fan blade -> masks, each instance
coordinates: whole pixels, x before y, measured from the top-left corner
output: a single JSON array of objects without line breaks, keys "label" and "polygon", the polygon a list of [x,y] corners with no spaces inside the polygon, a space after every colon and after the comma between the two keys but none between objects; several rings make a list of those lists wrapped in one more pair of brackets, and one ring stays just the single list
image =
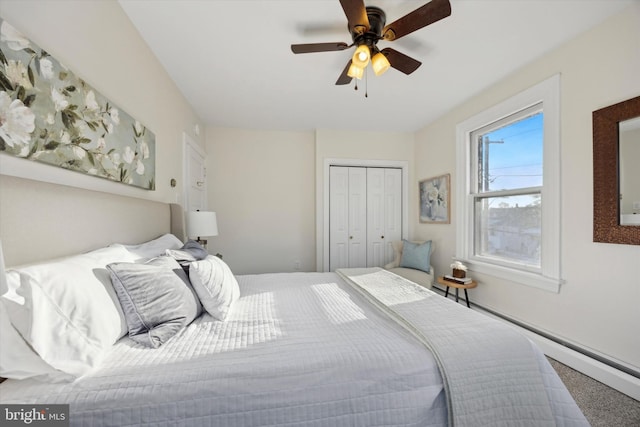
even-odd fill
[{"label": "fan blade", "polygon": [[364,2],[363,0],[340,0],[343,9],[348,21],[349,29],[352,32],[363,33],[368,31],[370,26]]},{"label": "fan blade", "polygon": [[384,39],[389,41],[398,39],[415,31],[451,15],[451,6],[449,0],[433,0],[428,3],[388,25],[384,28],[382,33]]},{"label": "fan blade", "polygon": [[339,77],[335,84],[338,85],[345,85],[350,83],[352,79],[352,78],[347,75],[347,73],[351,65],[351,60],[349,60],[341,75]]},{"label": "fan blade", "polygon": [[324,43],[302,44],[292,44],[291,49],[294,54],[309,53],[321,52],[332,51],[340,51],[349,48],[348,44],[341,42],[336,43]]},{"label": "fan blade", "polygon": [[408,75],[415,71],[422,63],[414,59],[391,48],[385,48],[380,52],[385,55],[389,61],[392,67]]}]

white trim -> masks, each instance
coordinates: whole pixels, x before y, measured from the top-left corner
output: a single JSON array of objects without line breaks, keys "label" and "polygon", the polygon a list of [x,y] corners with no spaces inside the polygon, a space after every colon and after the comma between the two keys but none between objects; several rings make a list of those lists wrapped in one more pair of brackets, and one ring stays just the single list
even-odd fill
[{"label": "white trim", "polygon": [[[498,104],[479,113],[457,125],[456,130],[456,220],[457,233],[456,242],[456,258],[469,264],[470,270],[508,279],[515,282],[559,293],[561,282],[561,255],[560,226],[561,222],[560,123],[560,75],[558,74]],[[473,229],[473,198],[470,194],[471,152],[468,144],[471,132],[539,103],[542,103],[544,112],[543,185],[542,194],[542,223],[543,235],[541,244],[542,262],[540,274],[498,266],[484,262],[473,260],[470,234]]]},{"label": "white trim", "polygon": [[495,264],[491,264],[471,259],[466,259],[455,257],[468,265],[470,271],[476,272],[481,274],[485,274],[536,288],[558,293],[561,282],[555,278],[549,277],[533,272],[522,270],[516,270],[507,266],[503,266]]},{"label": "white trim", "polygon": [[[494,315],[474,306],[473,309],[499,321],[515,329],[530,339],[538,345],[544,354],[562,363],[623,393],[637,400],[640,400],[640,379],[612,367],[551,340]],[[615,362],[621,365],[626,365],[625,363],[617,360]],[[596,351],[589,349],[592,353],[597,354]],[[605,357],[611,359],[610,355]]]},{"label": "white trim", "polygon": [[108,193],[156,201],[161,201],[161,196],[157,190],[148,190],[108,179],[71,170],[45,163],[17,157],[0,151],[0,174],[49,183],[63,185],[71,187]]},{"label": "white trim", "polygon": [[[321,235],[321,239],[317,239],[317,266],[319,271],[329,271],[329,166],[377,167],[394,168],[398,168],[402,169],[402,239],[408,238],[409,207],[408,186],[408,171],[409,164],[407,161],[385,160],[352,159],[344,158],[325,158],[323,164],[323,196],[321,202],[317,206],[317,215],[316,219],[318,234]],[[320,197],[318,196],[316,201],[320,202]]]}]

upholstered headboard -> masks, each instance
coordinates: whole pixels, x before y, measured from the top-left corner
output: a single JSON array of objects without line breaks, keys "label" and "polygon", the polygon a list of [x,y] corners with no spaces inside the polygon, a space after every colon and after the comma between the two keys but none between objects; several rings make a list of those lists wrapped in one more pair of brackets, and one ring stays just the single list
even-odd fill
[{"label": "upholstered headboard", "polygon": [[184,223],[182,207],[176,205],[47,183],[0,174],[0,233],[6,266],[14,266],[79,253],[116,243],[138,243],[147,241],[169,232],[184,240]]}]

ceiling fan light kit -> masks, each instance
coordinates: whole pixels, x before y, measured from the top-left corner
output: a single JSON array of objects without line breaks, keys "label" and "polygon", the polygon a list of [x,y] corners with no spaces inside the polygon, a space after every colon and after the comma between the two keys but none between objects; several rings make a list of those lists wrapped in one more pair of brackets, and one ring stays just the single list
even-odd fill
[{"label": "ceiling fan light kit", "polygon": [[345,50],[356,45],[355,52],[336,82],[336,86],[349,84],[353,78],[359,79],[363,77],[366,66],[370,63],[376,76],[381,75],[391,67],[408,75],[413,73],[422,63],[389,47],[380,50],[377,46],[379,40],[391,42],[451,15],[451,6],[449,0],[433,0],[427,3],[390,24],[386,25],[386,13],[381,9],[374,6],[365,6],[364,0],[339,0],[346,16],[353,43],[349,45],[343,42],[331,43],[291,44],[291,51],[296,54]]},{"label": "ceiling fan light kit", "polygon": [[363,44],[358,46],[353,55],[352,60],[352,64],[356,66],[361,68],[365,68],[369,64],[370,58],[370,51],[368,45]]},{"label": "ceiling fan light kit", "polygon": [[389,69],[391,65],[389,61],[383,53],[377,52],[372,58],[371,63],[373,71],[376,76],[380,76]]},{"label": "ceiling fan light kit", "polygon": [[352,63],[351,64],[347,73],[347,76],[358,79],[358,80],[362,79],[362,78],[364,74],[364,69],[363,67],[359,67]]}]

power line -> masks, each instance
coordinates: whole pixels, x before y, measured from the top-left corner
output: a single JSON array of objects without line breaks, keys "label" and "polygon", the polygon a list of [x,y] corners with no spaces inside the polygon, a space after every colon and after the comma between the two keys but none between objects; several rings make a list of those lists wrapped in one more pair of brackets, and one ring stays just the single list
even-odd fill
[{"label": "power line", "polygon": [[[505,136],[502,136],[501,139],[504,139],[513,138],[513,137],[528,133],[537,132],[538,132],[542,133],[542,129],[538,128],[536,128],[532,129],[523,131],[513,134]],[[495,132],[497,131],[493,131],[492,133]]]},{"label": "power line", "polygon": [[510,175],[504,174],[502,175],[491,175],[495,178],[502,177],[540,177],[544,175],[540,174],[518,174]]},{"label": "power line", "polygon": [[512,166],[496,167],[491,167],[490,170],[506,169],[513,168],[520,168],[538,166],[542,166],[541,162],[537,164],[519,165]]}]

